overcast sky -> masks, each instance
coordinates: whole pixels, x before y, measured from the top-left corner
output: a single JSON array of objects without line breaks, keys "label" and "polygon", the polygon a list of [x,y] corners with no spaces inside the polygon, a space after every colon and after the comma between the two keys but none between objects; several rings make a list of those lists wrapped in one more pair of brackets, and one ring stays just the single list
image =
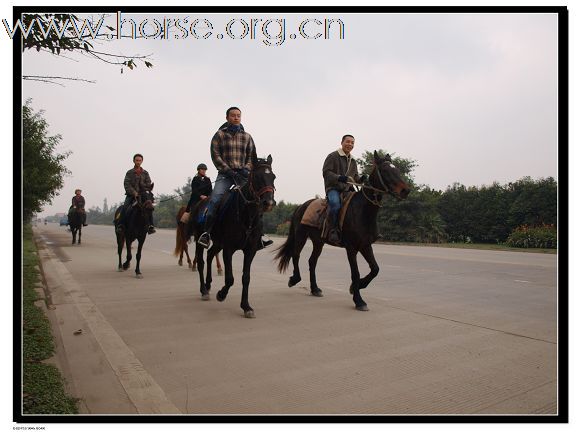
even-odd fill
[{"label": "overcast sky", "polygon": [[[209,39],[179,38],[184,32],[171,31],[167,40],[129,40],[105,42],[95,45],[102,51],[129,55],[151,54],[152,70],[141,65],[132,71],[76,55],[73,60],[30,51],[23,55],[23,74],[79,77],[96,80],[96,84],[68,83],[66,87],[23,81],[23,99],[32,98],[34,110],[42,109],[53,134],[62,134],[61,151],[73,151],[65,164],[72,172],[60,194],[42,215],[66,211],[76,188],[82,189],[89,208],[123,200],[123,176],[132,165],[132,154],[139,152],[145,156],[143,167],[149,171],[158,193],[170,194],[192,176],[199,161],[207,163],[212,181],[216,174],[209,155],[210,138],[225,119],[225,110],[232,105],[242,108],[242,122],[255,141],[259,156],[273,155],[277,201],[301,202],[324,192],[321,168],[326,154],[338,148],[342,134],[353,134],[356,139],[353,153],[357,158],[366,150],[382,149],[417,162],[415,181],[440,190],[456,182],[469,185],[504,183],[524,177],[557,177],[557,16],[548,14],[277,14],[166,14],[166,18],[209,19],[214,29]],[[217,39],[231,18],[286,19],[286,39],[280,46],[266,46],[260,25],[256,26],[256,39]],[[331,27],[331,39],[290,39],[290,34],[298,34],[298,23],[307,18],[340,18],[344,24],[344,40],[338,38],[338,26]],[[310,36],[323,27],[312,22],[305,28]],[[123,15],[139,22],[155,15]],[[268,28],[270,35],[278,35],[280,26],[273,22]],[[239,22],[232,30],[241,34]]]}]

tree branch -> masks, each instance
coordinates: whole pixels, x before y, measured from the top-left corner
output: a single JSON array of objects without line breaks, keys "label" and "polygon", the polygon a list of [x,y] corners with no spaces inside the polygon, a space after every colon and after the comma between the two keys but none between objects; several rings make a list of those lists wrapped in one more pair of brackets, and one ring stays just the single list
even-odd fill
[{"label": "tree branch", "polygon": [[23,75],[22,78],[24,80],[29,80],[48,81],[46,80],[38,80],[41,79],[52,79],[61,80],[80,81],[90,83],[97,83],[93,80],[88,80],[84,79],[67,77],[51,76],[43,76],[27,75]]}]

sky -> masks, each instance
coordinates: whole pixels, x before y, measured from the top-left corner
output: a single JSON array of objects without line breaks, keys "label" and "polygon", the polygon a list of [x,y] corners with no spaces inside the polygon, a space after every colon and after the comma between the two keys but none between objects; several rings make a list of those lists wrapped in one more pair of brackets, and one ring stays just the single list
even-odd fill
[{"label": "sky", "polygon": [[[23,101],[31,97],[34,110],[43,110],[52,134],[61,134],[60,152],[72,151],[65,164],[72,174],[65,179],[64,188],[40,216],[66,211],[76,188],[82,189],[89,208],[123,201],[123,179],[135,153],[144,154],[143,167],[149,171],[157,194],[171,194],[191,177],[200,161],[209,164],[208,174],[214,181],[216,174],[209,155],[210,138],[225,120],[225,110],[231,106],[241,107],[244,128],[253,136],[259,156],[273,155],[277,201],[300,203],[324,191],[321,169],[325,157],[340,146],[340,138],[347,133],[355,136],[354,156],[377,149],[416,161],[415,182],[442,190],[456,182],[470,186],[515,181],[525,176],[557,178],[557,16],[549,14],[353,14],[342,13],[212,14],[122,14],[125,19],[133,18],[139,24],[148,19],[144,32],[153,34],[152,19],[178,19],[186,29],[196,18],[209,20],[213,28],[208,39],[200,39],[173,28],[164,40],[127,39],[97,42],[95,48],[112,54],[149,55],[153,69],[140,64],[133,71],[78,55],[65,58],[29,50],[23,56],[23,74],[65,76],[96,80],[95,84],[72,82],[63,87],[39,82],[23,81]],[[324,27],[324,18],[340,19],[344,25],[344,39],[339,39],[338,24],[334,23],[329,38],[303,39],[298,32],[301,21],[318,18],[322,25],[310,20],[303,29],[311,37]],[[236,19],[231,31],[236,36],[243,34],[242,19],[252,28],[251,18],[264,20],[255,27],[255,38],[231,39],[224,31],[229,20]],[[261,25],[266,19],[284,19],[286,40],[279,38],[281,26],[275,20],[266,27],[272,39],[265,38]],[[116,27],[114,14],[106,21]]]}]

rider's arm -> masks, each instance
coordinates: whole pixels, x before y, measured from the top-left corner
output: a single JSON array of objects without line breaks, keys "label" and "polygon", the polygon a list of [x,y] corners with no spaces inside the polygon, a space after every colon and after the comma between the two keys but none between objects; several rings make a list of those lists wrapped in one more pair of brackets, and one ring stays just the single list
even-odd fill
[{"label": "rider's arm", "polygon": [[229,167],[222,158],[220,149],[220,145],[221,139],[219,133],[220,132],[216,132],[211,141],[210,148],[210,152],[212,160],[217,169],[222,172],[226,172],[231,169]]}]

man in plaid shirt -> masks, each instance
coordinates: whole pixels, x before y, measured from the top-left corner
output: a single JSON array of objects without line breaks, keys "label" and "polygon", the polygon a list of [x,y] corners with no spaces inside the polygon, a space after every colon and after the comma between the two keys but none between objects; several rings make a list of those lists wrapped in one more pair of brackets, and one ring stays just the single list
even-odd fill
[{"label": "man in plaid shirt", "polygon": [[[223,196],[233,184],[243,185],[247,183],[252,166],[252,156],[255,152],[255,147],[253,139],[250,134],[246,132],[241,124],[241,110],[236,107],[230,107],[226,112],[226,121],[215,134],[211,141],[210,151],[212,160],[218,172],[214,188],[211,194],[205,221],[204,232],[197,241],[202,247],[207,248],[210,243],[210,233],[214,225],[218,206]],[[262,240],[262,247],[272,244],[272,240]]]}]

